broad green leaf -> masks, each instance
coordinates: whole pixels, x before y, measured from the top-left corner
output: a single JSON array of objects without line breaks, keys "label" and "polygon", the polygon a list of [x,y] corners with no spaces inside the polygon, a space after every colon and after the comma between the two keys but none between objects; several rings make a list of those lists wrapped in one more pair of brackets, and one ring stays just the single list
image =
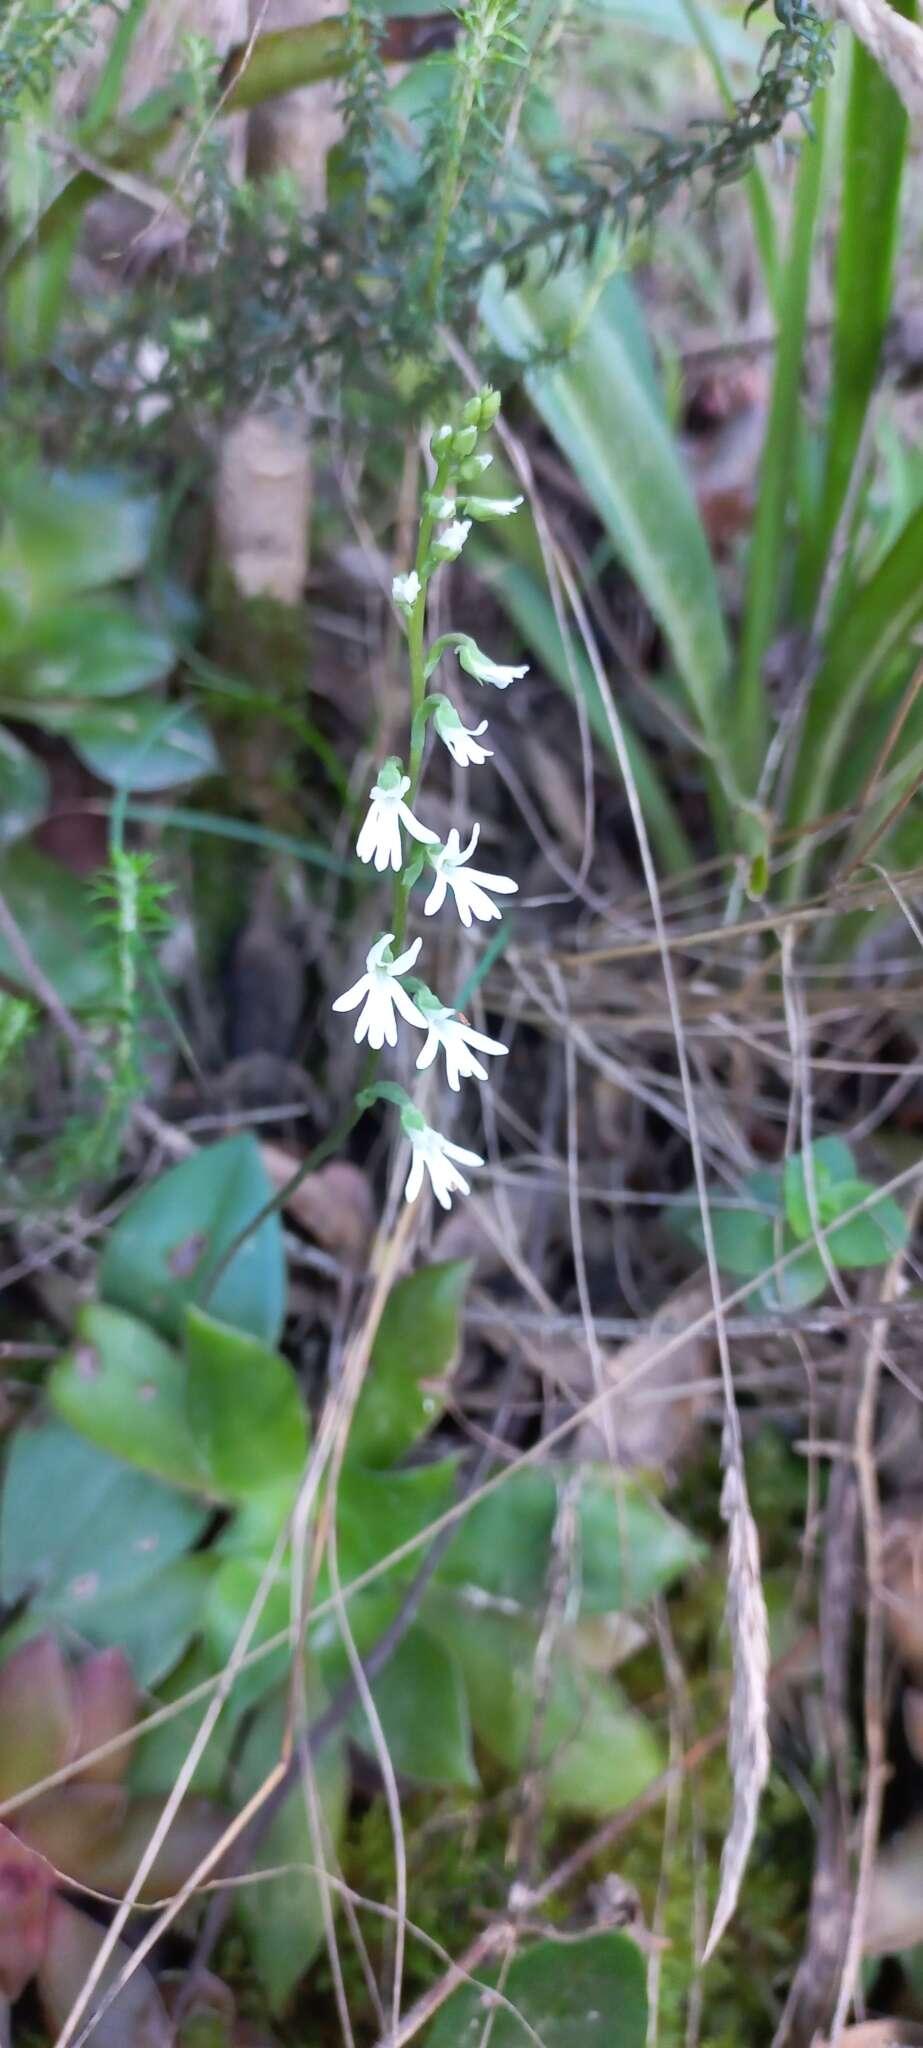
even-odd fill
[{"label": "broad green leaf", "polygon": [[181,1358],[150,1327],[123,1311],[104,1304],[89,1304],[78,1313],[75,1346],[55,1367],[49,1382],[50,1400],[62,1419],[103,1449],[178,1486],[203,1494],[212,1490],[187,1415],[187,1370]]},{"label": "broad green leaf", "polygon": [[588,273],[574,269],[506,290],[493,274],[482,291],[481,312],[494,338],[513,358],[536,356],[565,339],[569,345],[566,362],[526,371],[525,382],[534,406],[566,457],[667,638],[683,685],[705,732],[723,752],[727,739],[723,716],[729,665],[729,651],[714,568],[692,493],[660,405],[652,401],[648,383],[639,370],[636,350],[621,332],[618,306],[611,307],[604,290],[594,306]]},{"label": "broad green leaf", "polygon": [[[340,1475],[337,1488],[337,1532],[340,1574],[344,1586],[395,1553],[402,1545],[435,1524],[451,1505],[455,1496],[456,1459],[447,1457],[437,1462],[391,1473],[368,1470],[348,1461]],[[413,1576],[422,1561],[426,1545],[419,1546],[399,1569],[402,1577]]]},{"label": "broad green leaf", "polygon": [[[898,1204],[888,1196],[876,1197],[874,1186],[856,1176],[851,1150],[841,1139],[819,1139],[812,1147],[816,1216],[827,1233],[826,1241],[834,1264],[841,1267],[864,1267],[888,1262],[907,1241],[907,1221]],[[814,1236],[805,1159],[802,1154],[786,1162],[784,1180],[787,1219],[796,1238],[809,1242]],[[869,1203],[866,1211],[834,1230],[829,1226],[863,1202]]]},{"label": "broad green leaf", "polygon": [[[307,1816],[304,1789],[297,1783],[253,1853],[251,1868],[282,1870],[282,1876],[243,1887],[237,1896],[237,1913],[248,1940],[253,1965],[273,2012],[280,2010],[323,1942],[323,1920],[318,1865],[334,1858],[345,1818],[348,1782],[345,1748],[343,1739],[334,1736],[312,1761],[324,1840],[316,1844]],[[235,1794],[240,1805],[255,1793],[282,1755],[288,1704],[283,1695],[266,1703],[255,1716],[247,1735],[235,1774]],[[325,1704],[316,1687],[310,1705],[315,1716]],[[335,1909],[336,1893],[329,1895]]]},{"label": "broad green leaf", "polygon": [[149,626],[127,607],[95,601],[58,607],[32,622],[20,639],[12,660],[17,690],[23,701],[23,716],[35,715],[46,700],[71,699],[71,709],[78,709],[83,700],[121,698],[165,677],[175,663],[175,649],[169,636]]},{"label": "broad green leaf", "polygon": [[[103,945],[91,889],[68,870],[27,844],[18,844],[0,856],[0,883],[9,908],[33,956],[64,1002],[75,1011],[112,1001],[116,992],[112,949]],[[26,994],[33,993],[26,971],[0,935],[0,977]]]},{"label": "broad green leaf", "polygon": [[[820,1298],[829,1288],[827,1269],[819,1251],[814,1246],[806,1246],[800,1254],[778,1272],[766,1279],[756,1292],[756,1298],[769,1310],[794,1310]],[[792,1251],[798,1241],[787,1226],[783,1232],[780,1252],[785,1255]]]},{"label": "broad green leaf", "polygon": [[[465,1985],[447,2002],[426,2035],[426,2048],[476,2048],[489,2024],[489,2048],[525,2048],[526,2041],[540,2041],[543,2048],[644,2048],[647,2025],[646,1967],[639,1948],[626,1934],[607,1931],[565,1941],[545,1939],[514,1958],[508,1969],[482,1977],[484,1989]],[[508,2006],[490,2001],[489,1989],[498,1985]]]},{"label": "broad green leaf", "polygon": [[[638,1605],[664,1589],[701,1556],[700,1548],[691,1536],[635,1482],[625,1479],[617,1490],[609,1477],[587,1477],[580,1493],[575,1567],[580,1585],[580,1612],[586,1616]],[[566,1466],[557,1471],[525,1467],[511,1473],[493,1493],[469,1507],[440,1566],[439,1576],[456,1585],[478,1588],[498,1598],[540,1611],[547,1598],[554,1529],[561,1489],[571,1476]]]},{"label": "broad green leaf", "polygon": [[602,1816],[630,1802],[663,1769],[663,1749],[647,1718],[629,1706],[615,1682],[578,1668],[566,1643],[558,1645],[537,1729],[535,1671],[540,1623],[493,1611],[443,1587],[430,1593],[424,1607],[427,1626],[451,1649],[463,1672],[474,1731],[482,1746],[516,1779],[535,1755],[542,1772],[542,1796],[547,1812]]},{"label": "broad green leaf", "polygon": [[[220,1564],[208,1590],[202,1618],[203,1634],[207,1652],[216,1669],[226,1668],[264,1579],[266,1560],[231,1556]],[[277,1636],[286,1636],[292,1624],[292,1597],[290,1564],[281,1565],[263,1589],[261,1612],[250,1637],[250,1648],[256,1648]],[[283,1681],[291,1666],[291,1646],[287,1640],[243,1672],[235,1682],[233,1698],[238,1709],[262,1699],[269,1690]]]},{"label": "broad green leaf", "polygon": [[135,494],[124,477],[88,472],[73,475],[26,470],[0,478],[0,511],[5,516],[0,535],[0,589],[9,585],[32,610],[137,574],[147,561],[156,510],[156,500]]},{"label": "broad green leaf", "polygon": [[29,1613],[53,1625],[70,1645],[78,1637],[98,1648],[114,1647],[125,1651],[139,1686],[149,1688],[159,1685],[201,1630],[205,1603],[214,1568],[211,1552],[178,1557],[144,1584],[139,1596],[134,1590],[105,1597],[82,1599],[78,1602],[37,1597]]},{"label": "broad green leaf", "polygon": [[[908,1220],[894,1198],[881,1196],[874,1199],[866,1212],[828,1231],[827,1241],[834,1264],[843,1269],[868,1267],[888,1263],[908,1243]],[[842,1195],[850,1194],[850,1206],[874,1192],[868,1183],[844,1184]],[[847,1201],[842,1199],[842,1209],[847,1208]]]},{"label": "broad green leaf", "polygon": [[212,1280],[225,1253],[274,1195],[255,1139],[247,1132],[206,1148],[164,1173],[129,1204],[110,1233],[99,1269],[99,1285],[103,1298],[140,1316],[170,1339],[179,1339],[189,1306],[205,1307],[218,1319],[273,1345],[283,1321],[285,1281],[281,1224],[276,1209],[248,1234],[215,1284]]},{"label": "broad green leaf", "polygon": [[119,788],[153,791],[171,788],[214,772],[220,766],[210,730],[201,715],[189,706],[152,699],[144,701],[114,700],[68,717],[65,730],[76,751],[95,774]]},{"label": "broad green leaf", "polygon": [[47,811],[49,798],[49,785],[46,768],[14,734],[0,725],[0,848],[28,833]]},{"label": "broad green leaf", "polygon": [[14,1436],[8,1456],[0,1506],[0,1598],[12,1607],[30,1596],[41,1602],[43,1611],[69,1615],[77,1629],[90,1602],[140,1590],[197,1541],[207,1520],[207,1511],[159,1481],[132,1470],[55,1420],[33,1429],[21,1427]]},{"label": "broad green leaf", "polygon": [[[855,1183],[855,1167],[851,1151],[844,1141],[833,1137],[816,1140],[809,1149],[818,1217],[823,1224],[851,1204],[850,1200],[838,1202],[835,1196],[845,1183]],[[807,1155],[799,1154],[785,1161],[783,1176],[783,1191],[786,1218],[797,1238],[805,1240],[814,1234],[808,1195]]]},{"label": "broad green leaf", "polygon": [[226,1500],[241,1500],[269,1490],[277,1511],[286,1492],[293,1498],[307,1455],[308,1437],[306,1409],[291,1367],[285,1359],[252,1337],[192,1308],[186,1316],[184,1350],[188,1376],[188,1412],[194,1440],[213,1492]]},{"label": "broad green leaf", "polygon": [[[480,1783],[473,1759],[467,1700],[460,1670],[452,1652],[419,1620],[411,1625],[370,1687],[396,1773],[421,1785],[474,1788]],[[372,1592],[349,1603],[349,1622],[359,1654],[365,1656],[393,1620],[397,1603]],[[343,1642],[338,1640],[319,1656],[325,1686],[333,1696],[352,1673]],[[361,1702],[356,1702],[345,1724],[353,1740],[373,1758],[375,1747]]]},{"label": "broad green leaf", "polygon": [[[778,1254],[776,1247],[776,1220],[772,1214],[743,1207],[725,1208],[714,1206],[709,1211],[716,1258],[719,1266],[727,1273],[744,1277],[756,1276],[772,1264]],[[699,1212],[691,1210],[676,1213],[684,1235],[699,1249],[704,1249],[704,1232]]]},{"label": "broad green leaf", "polygon": [[386,1466],[395,1462],[440,1419],[445,1407],[444,1381],[453,1364],[458,1345],[460,1309],[471,1267],[466,1262],[455,1261],[426,1267],[398,1282],[389,1296],[377,1332],[368,1369],[350,1429],[348,1457],[370,1466]]},{"label": "broad green leaf", "polygon": [[[141,1733],[131,1760],[129,1789],[133,1795],[168,1794],[174,1785],[199,1728],[208,1700],[200,1698],[170,1719]],[[234,1737],[234,1719],[226,1706],[219,1719],[193,1775],[190,1788],[191,1793],[215,1797],[223,1790]],[[215,1664],[200,1644],[193,1646],[159,1688],[156,1706],[167,1706],[181,1701],[200,1684],[217,1676]]]}]

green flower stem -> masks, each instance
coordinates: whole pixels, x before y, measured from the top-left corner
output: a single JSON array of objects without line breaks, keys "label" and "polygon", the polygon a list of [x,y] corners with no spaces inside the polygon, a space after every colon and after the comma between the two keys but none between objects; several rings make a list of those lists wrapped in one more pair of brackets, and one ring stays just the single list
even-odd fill
[{"label": "green flower stem", "polygon": [[[407,800],[412,809],[418,792],[425,736],[425,719],[422,715],[427,686],[427,666],[425,646],[426,609],[430,569],[429,560],[435,522],[432,514],[424,510],[420,525],[418,543],[414,567],[420,582],[420,588],[407,622],[407,642],[411,692],[411,730],[409,764],[410,787]],[[406,928],[409,887],[403,872],[394,878],[392,924],[395,936],[394,951],[400,951]],[[449,466],[446,461],[438,461],[432,496],[437,499],[443,495]]]}]

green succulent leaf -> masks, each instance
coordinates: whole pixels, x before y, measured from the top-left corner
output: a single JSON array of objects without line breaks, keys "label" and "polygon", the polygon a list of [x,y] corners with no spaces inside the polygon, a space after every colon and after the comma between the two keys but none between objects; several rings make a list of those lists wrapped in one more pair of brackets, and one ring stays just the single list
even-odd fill
[{"label": "green succulent leaf", "polygon": [[193,1437],[212,1492],[228,1501],[243,1501],[268,1490],[279,1508],[285,1497],[293,1498],[308,1452],[307,1413],[292,1369],[286,1360],[256,1339],[192,1308],[186,1316],[184,1348],[188,1377],[188,1411]]},{"label": "green succulent leaf", "polygon": [[[306,1811],[305,1793],[300,1783],[296,1784],[261,1840],[253,1860],[257,1870],[277,1869],[284,1873],[279,1877],[244,1887],[238,1894],[237,1912],[249,1945],[254,1966],[272,2010],[279,2011],[321,1947],[324,1932],[321,1885],[315,1873],[320,1859]],[[235,1775],[235,1793],[241,1804],[260,1787],[282,1754],[288,1704],[283,1695],[266,1702],[251,1722]],[[343,1739],[333,1737],[313,1760],[318,1805],[325,1841],[320,1845],[320,1858],[334,1857],[343,1828],[349,1780]],[[310,1706],[314,1716],[325,1704],[316,1688]]]},{"label": "green succulent leaf", "polygon": [[23,701],[23,716],[35,715],[46,701],[69,700],[76,711],[84,700],[122,698],[168,675],[175,662],[175,645],[167,634],[146,624],[129,607],[95,601],[58,607],[31,621],[12,650],[14,684]]},{"label": "green succulent leaf", "polygon": [[139,702],[121,698],[68,714],[63,727],[76,751],[94,773],[114,786],[137,791],[157,791],[172,788],[216,771],[219,763],[211,731],[194,708],[153,698]]},{"label": "green succulent leaf", "polygon": [[[586,1616],[635,1607],[669,1586],[703,1554],[695,1539],[635,1482],[623,1478],[618,1487],[608,1475],[584,1480],[577,1509],[579,1532],[577,1547],[581,1613]],[[562,1487],[570,1477],[567,1467],[558,1471],[524,1467],[510,1473],[494,1491],[468,1508],[441,1564],[438,1576],[458,1586],[469,1585],[526,1608],[540,1610],[547,1596],[552,1540]]]},{"label": "green succulent leaf", "polygon": [[535,1663],[539,1636],[539,1622],[493,1611],[443,1587],[426,1600],[425,1617],[428,1626],[451,1650],[462,1668],[474,1731],[483,1746],[515,1780],[535,1760],[542,1775],[542,1797],[547,1811],[595,1817],[608,1814],[635,1798],[664,1767],[663,1749],[647,1718],[629,1706],[615,1683],[578,1667],[565,1644],[558,1647],[538,1727],[536,1723]]},{"label": "green succulent leaf", "polygon": [[399,1282],[389,1296],[379,1325],[366,1378],[355,1411],[349,1437],[348,1456],[359,1463],[377,1467],[392,1464],[437,1423],[444,1410],[445,1397],[441,1382],[450,1369],[458,1348],[460,1312],[470,1271],[467,1261],[454,1261],[426,1267]]},{"label": "green succulent leaf", "polygon": [[0,725],[0,847],[8,845],[30,831],[46,812],[49,799],[49,782],[45,767],[14,734]]},{"label": "green succulent leaf", "polygon": [[187,1373],[182,1358],[146,1325],[122,1310],[101,1303],[87,1305],[77,1314],[77,1344],[56,1366],[48,1384],[52,1404],[64,1421],[107,1451],[178,1486],[200,1493],[209,1492],[209,1480],[187,1414]]},{"label": "green succulent leaf", "polygon": [[[473,1757],[467,1701],[462,1675],[454,1655],[423,1623],[413,1622],[370,1687],[395,1771],[418,1785],[475,1789],[479,1780]],[[397,1612],[398,1602],[373,1591],[357,1597],[349,1606],[349,1623],[358,1652],[364,1656],[385,1633]],[[338,1639],[321,1654],[320,1666],[326,1687],[333,1695],[350,1676],[351,1667],[343,1642]],[[352,1740],[374,1759],[375,1747],[362,1704],[357,1701],[345,1723]]]},{"label": "green succulent leaf", "polygon": [[211,1284],[218,1265],[240,1233],[272,1197],[273,1192],[255,1140],[248,1132],[207,1147],[162,1175],[130,1203],[110,1233],[99,1269],[99,1289],[106,1300],[137,1314],[170,1339],[179,1339],[188,1307],[203,1306],[223,1322],[273,1345],[280,1332],[284,1309],[284,1272],[281,1223],[275,1210],[247,1237],[215,1284]]},{"label": "green succulent leaf", "polygon": [[5,516],[0,535],[0,589],[10,586],[35,614],[49,604],[137,575],[147,562],[156,511],[156,500],[135,494],[123,476],[88,472],[72,475],[23,469],[0,480],[0,510]]},{"label": "green succulent leaf", "polygon": [[[2,891],[17,926],[28,936],[29,949],[50,982],[68,1006],[76,1011],[111,1002],[116,994],[112,947],[104,941],[98,926],[96,907],[89,885],[27,843],[19,843],[4,853],[2,868]],[[0,978],[28,995],[33,992],[20,961],[0,935]]]},{"label": "green succulent leaf", "polygon": [[[469,2048],[481,2038],[489,2019],[491,2048],[521,2048],[528,2038],[541,2040],[544,2048],[644,2048],[647,2025],[646,1970],[640,1950],[626,1934],[605,1931],[575,1939],[542,1941],[515,1957],[508,1969],[482,1976],[483,1988],[469,1984],[452,1995],[427,2034],[427,2048]],[[490,1989],[499,1985],[507,2005],[490,2001]]]},{"label": "green succulent leaf", "polygon": [[96,1604],[149,1590],[153,1581],[199,1539],[208,1510],[161,1482],[129,1468],[57,1421],[18,1430],[9,1449],[0,1508],[0,1597],[9,1607],[31,1598],[33,1613],[91,1637]]}]

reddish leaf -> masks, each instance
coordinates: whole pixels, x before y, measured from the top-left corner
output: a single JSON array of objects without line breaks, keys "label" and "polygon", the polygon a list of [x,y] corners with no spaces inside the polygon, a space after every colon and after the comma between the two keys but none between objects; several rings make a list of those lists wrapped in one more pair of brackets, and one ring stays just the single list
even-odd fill
[{"label": "reddish leaf", "polygon": [[44,1634],[21,1646],[0,1667],[0,1799],[6,1799],[33,1786],[71,1760],[76,1746],[76,1721],[70,1675],[62,1654],[52,1635]]},{"label": "reddish leaf", "polygon": [[[132,1728],[138,1717],[139,1697],[130,1662],[120,1649],[110,1648],[89,1657],[73,1675],[78,1723],[77,1755],[82,1756]],[[132,1755],[133,1744],[126,1745],[80,1772],[81,1782],[122,1783]]]},{"label": "reddish leaf", "polygon": [[[35,1976],[44,2013],[53,2034],[60,2030],[96,1958],[105,1930],[59,1897],[52,1898],[45,1954]],[[140,1966],[92,2031],[93,2048],[157,2048],[170,2048],[170,2026],[151,1976]],[[87,2010],[93,2013],[104,2000],[106,1992],[132,1958],[129,1949],[120,1941],[106,1966]]]},{"label": "reddish leaf", "polygon": [[[195,1797],[184,1804],[155,1859],[138,1896],[142,1902],[150,1902],[172,1895],[180,1888],[221,1835],[228,1818],[210,1800]],[[160,1818],[164,1802],[160,1797],[134,1799],[118,1831],[98,1843],[94,1857],[81,1866],[81,1878],[103,1891],[120,1897],[132,1879]]]},{"label": "reddish leaf", "polygon": [[68,1784],[31,1803],[16,1816],[16,1828],[24,1843],[47,1859],[56,1871],[84,1883],[98,1886],[97,1869],[110,1837],[119,1829],[127,1808],[127,1795],[119,1786]]},{"label": "reddish leaf", "polygon": [[54,1881],[53,1873],[45,1862],[19,1842],[7,1828],[0,1826],[0,1997],[12,2001],[19,1997],[37,1968],[45,1948],[50,1897]]}]

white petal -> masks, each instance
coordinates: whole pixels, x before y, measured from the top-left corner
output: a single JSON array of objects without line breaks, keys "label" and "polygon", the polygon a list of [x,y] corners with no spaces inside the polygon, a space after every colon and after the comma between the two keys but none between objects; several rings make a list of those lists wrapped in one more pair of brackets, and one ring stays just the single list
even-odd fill
[{"label": "white petal", "polygon": [[424,1175],[424,1157],[420,1150],[414,1147],[410,1168],[405,1186],[405,1198],[409,1204],[418,1197],[422,1187]]},{"label": "white petal", "polygon": [[416,841],[426,844],[436,844],[438,840],[438,834],[420,823],[406,804],[402,800],[398,806],[398,811],[406,829]]},{"label": "white petal", "polygon": [[418,936],[411,944],[391,965],[390,974],[395,977],[405,974],[414,964],[422,947],[422,937]]},{"label": "white petal", "polygon": [[484,1162],[482,1157],[464,1148],[459,1147],[448,1141],[443,1141],[445,1153],[451,1158],[469,1166],[483,1166]]},{"label": "white petal", "polygon": [[506,876],[469,869],[465,880],[475,883],[496,893],[504,894],[518,893],[518,882]]},{"label": "white petal", "polygon": [[443,1209],[451,1209],[451,1190],[453,1183],[451,1172],[443,1158],[427,1160],[433,1190],[437,1201]]},{"label": "white petal", "polygon": [[495,1040],[463,1023],[458,1028],[467,1045],[487,1054],[500,1055],[504,1056],[508,1054],[509,1048],[505,1043]]},{"label": "white petal", "polygon": [[376,806],[372,806],[368,812],[360,831],[356,847],[357,856],[361,862],[368,863],[372,858],[378,845],[378,814]]},{"label": "white petal", "polygon": [[331,1006],[334,1011],[346,1012],[355,1008],[370,987],[370,976],[366,973],[353,985],[336,999]]},{"label": "white petal", "polygon": [[421,1029],[426,1029],[426,1020],[408,992],[397,979],[390,983],[390,994],[392,1003],[407,1021]]},{"label": "white petal", "polygon": [[430,1067],[437,1053],[439,1046],[439,1040],[436,1033],[430,1028],[425,1042],[416,1062],[417,1070],[425,1070]]},{"label": "white petal", "polygon": [[357,1020],[354,1033],[354,1039],[357,1045],[363,1043],[369,1033],[374,1016],[374,1007],[370,991],[366,1002]]},{"label": "white petal", "polygon": [[445,899],[447,891],[447,884],[445,876],[440,870],[436,872],[432,888],[423,906],[424,916],[433,916],[441,907]]}]

